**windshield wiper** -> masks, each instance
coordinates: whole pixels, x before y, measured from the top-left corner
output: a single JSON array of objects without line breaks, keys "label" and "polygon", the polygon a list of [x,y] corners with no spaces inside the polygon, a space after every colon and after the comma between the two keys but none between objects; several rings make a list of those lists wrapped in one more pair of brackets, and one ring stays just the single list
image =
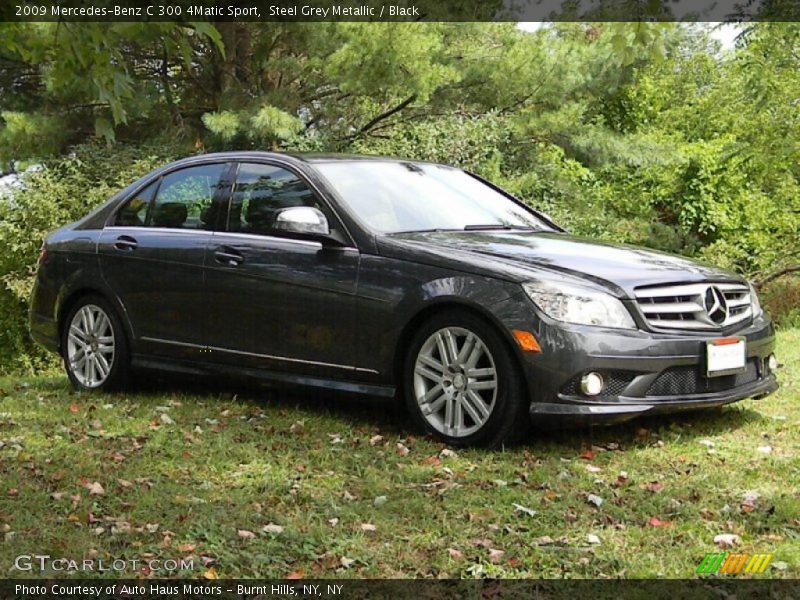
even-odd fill
[{"label": "windshield wiper", "polygon": [[388,232],[389,235],[401,234],[420,233],[436,233],[445,232],[462,231],[461,229],[455,228],[430,228],[426,229],[417,229],[397,231]]},{"label": "windshield wiper", "polygon": [[485,231],[496,230],[525,230],[529,231],[536,229],[530,226],[516,225],[515,226],[503,224],[473,224],[464,226],[464,231],[480,231],[487,230]]}]

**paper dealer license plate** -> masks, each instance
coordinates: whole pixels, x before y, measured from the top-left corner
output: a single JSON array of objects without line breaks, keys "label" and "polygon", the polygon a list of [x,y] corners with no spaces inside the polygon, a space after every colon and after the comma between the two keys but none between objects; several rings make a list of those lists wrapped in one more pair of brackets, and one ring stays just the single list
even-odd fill
[{"label": "paper dealer license plate", "polygon": [[746,368],[746,342],[744,338],[723,338],[706,341],[707,357],[706,372],[708,377],[713,377],[727,375],[744,372]]}]

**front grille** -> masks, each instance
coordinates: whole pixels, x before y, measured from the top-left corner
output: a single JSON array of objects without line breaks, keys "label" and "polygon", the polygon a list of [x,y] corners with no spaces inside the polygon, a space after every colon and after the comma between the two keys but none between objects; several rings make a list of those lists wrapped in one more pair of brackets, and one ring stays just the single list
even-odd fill
[{"label": "front grille", "polygon": [[719,330],[744,321],[751,317],[752,312],[749,286],[739,283],[694,283],[688,284],[653,286],[636,288],[634,292],[638,305],[650,326],[660,329],[708,330]]},{"label": "front grille", "polygon": [[745,371],[738,374],[711,378],[707,378],[698,367],[692,366],[671,367],[665,370],[658,376],[648,390],[647,396],[679,396],[720,392],[725,391],[754,382],[758,379],[757,359],[749,359]]},{"label": "front grille", "polygon": [[[606,398],[618,396],[626,389],[636,374],[635,372],[621,371],[601,371],[605,384],[603,391],[599,395],[590,397],[593,399]],[[561,389],[561,393],[568,396],[576,396],[583,395],[580,389],[580,380],[583,375],[578,375],[566,383]]]}]

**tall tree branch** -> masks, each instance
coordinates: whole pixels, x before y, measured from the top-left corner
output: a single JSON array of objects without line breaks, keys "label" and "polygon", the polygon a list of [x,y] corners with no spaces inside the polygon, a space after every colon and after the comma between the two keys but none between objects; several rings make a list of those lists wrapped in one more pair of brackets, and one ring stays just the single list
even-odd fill
[{"label": "tall tree branch", "polygon": [[415,101],[417,97],[415,93],[399,104],[392,108],[377,115],[357,131],[352,137],[357,137],[366,133],[382,121],[401,111]]},{"label": "tall tree branch", "polygon": [[761,288],[768,283],[788,274],[800,272],[800,264],[785,267],[768,274],[758,279],[754,282],[757,288]]}]

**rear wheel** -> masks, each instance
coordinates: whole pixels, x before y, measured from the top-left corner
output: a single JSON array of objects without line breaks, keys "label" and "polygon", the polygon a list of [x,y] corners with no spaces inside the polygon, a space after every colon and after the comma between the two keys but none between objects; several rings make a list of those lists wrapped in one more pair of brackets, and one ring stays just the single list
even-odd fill
[{"label": "rear wheel", "polygon": [[426,322],[414,336],[405,363],[405,396],[409,410],[422,427],[450,444],[496,446],[518,440],[526,432],[529,421],[527,414],[528,401],[525,396],[523,383],[514,357],[496,329],[479,317],[466,311],[449,310]]},{"label": "rear wheel", "polygon": [[71,308],[64,321],[61,347],[66,373],[75,388],[85,390],[112,390],[123,386],[127,379],[129,361],[126,336],[123,327],[112,306],[103,297],[91,295],[82,298]]}]

